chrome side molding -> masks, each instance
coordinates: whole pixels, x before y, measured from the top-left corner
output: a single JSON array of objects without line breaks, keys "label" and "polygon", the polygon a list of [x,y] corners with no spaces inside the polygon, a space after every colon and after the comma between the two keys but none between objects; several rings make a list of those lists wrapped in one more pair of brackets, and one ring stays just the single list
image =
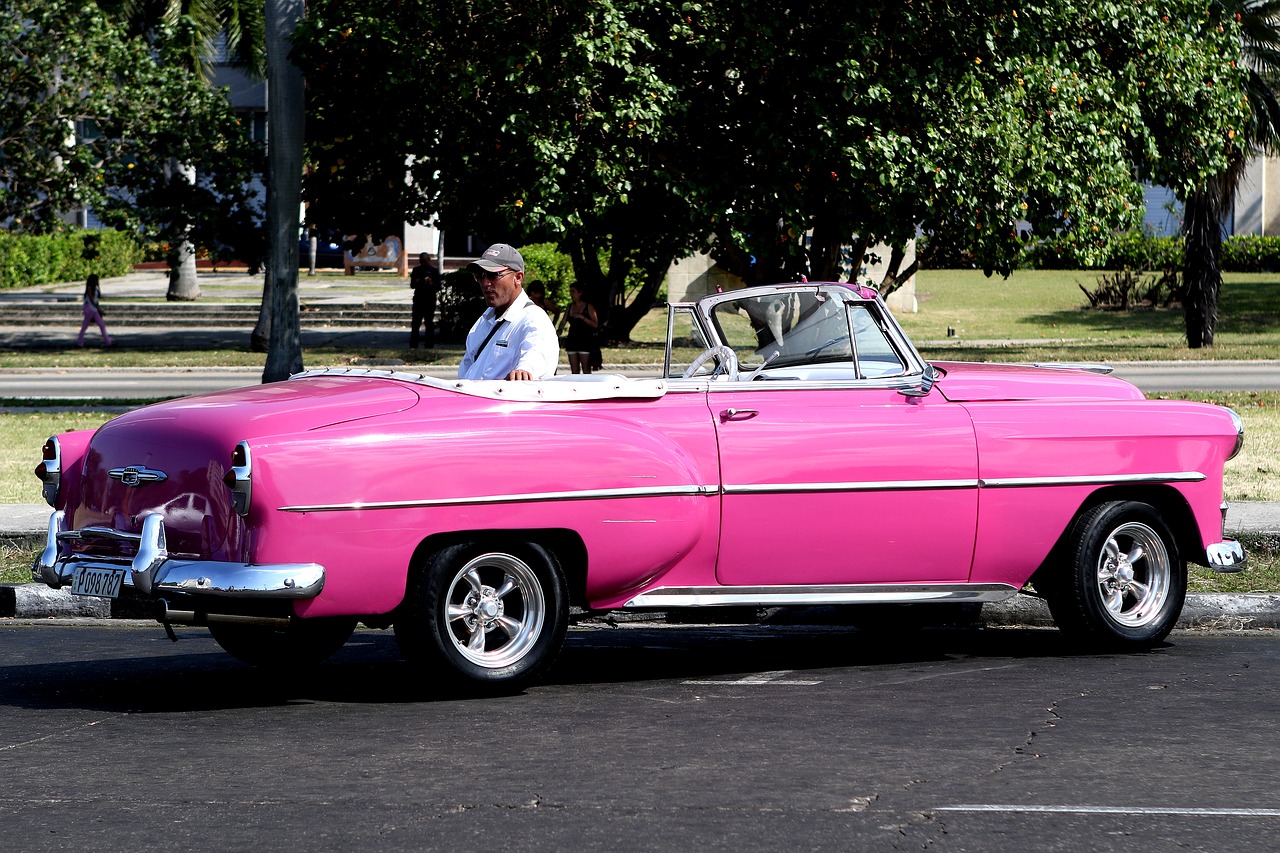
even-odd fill
[{"label": "chrome side molding", "polygon": [[1018,588],[1005,584],[902,584],[892,585],[878,584],[808,585],[798,586],[660,587],[637,595],[623,605],[623,609],[719,606],[810,606],[842,604],[901,603],[974,603],[1002,601],[1017,594]]}]

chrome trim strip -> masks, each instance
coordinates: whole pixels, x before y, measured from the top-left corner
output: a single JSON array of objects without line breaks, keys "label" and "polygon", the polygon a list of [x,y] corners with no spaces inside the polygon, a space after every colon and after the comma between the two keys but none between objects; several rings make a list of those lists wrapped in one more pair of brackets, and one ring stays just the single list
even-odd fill
[{"label": "chrome trim strip", "polygon": [[842,493],[886,491],[941,490],[1181,482],[1200,482],[1207,477],[1197,471],[1153,474],[976,479],[875,481],[783,484],[726,485],[722,488],[711,485],[606,489],[496,495],[380,502],[281,506],[276,509],[283,512],[327,512],[546,502],[693,496]]},{"label": "chrome trim strip", "polygon": [[553,501],[570,501],[693,496],[711,496],[720,493],[717,485],[690,485],[663,487],[643,487],[477,496],[468,497],[318,505],[294,505],[277,507],[278,511],[289,512],[347,511],[458,506],[501,503],[527,503]]},{"label": "chrome trim strip", "polygon": [[1102,375],[1111,375],[1114,371],[1114,367],[1109,364],[1081,362],[1033,362],[1031,366],[1038,368],[1064,370],[1076,370],[1094,373]]},{"label": "chrome trim strip", "polygon": [[1018,588],[1005,584],[938,584],[916,585],[853,584],[833,585],[702,587],[660,587],[637,595],[624,604],[623,608],[662,608],[716,606],[766,606],[892,603],[992,602],[1004,600],[1018,594]]},{"label": "chrome trim strip", "polygon": [[882,481],[817,483],[805,484],[761,484],[724,486],[723,494],[772,494],[795,493],[834,493],[874,491],[929,490],[947,490],[980,488],[981,480],[958,479],[954,480]]},{"label": "chrome trim strip", "polygon": [[1142,474],[1093,475],[1062,477],[1036,477],[979,479],[980,488],[1000,488],[1046,486],[1094,485],[1121,484],[1183,482],[1199,482],[1207,479],[1205,474],[1194,471]]},{"label": "chrome trim strip", "polygon": [[1228,461],[1236,457],[1244,446],[1244,425],[1242,420],[1234,410],[1228,408],[1225,410],[1229,413],[1237,433],[1236,440],[1232,449],[1227,456]]}]

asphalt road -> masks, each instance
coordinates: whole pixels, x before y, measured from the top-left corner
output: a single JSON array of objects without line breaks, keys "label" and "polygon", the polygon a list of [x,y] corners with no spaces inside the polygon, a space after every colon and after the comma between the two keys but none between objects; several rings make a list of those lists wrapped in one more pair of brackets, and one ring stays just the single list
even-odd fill
[{"label": "asphalt road", "polygon": [[272,677],[223,656],[202,630],[184,630],[172,645],[156,625],[0,624],[0,767],[9,791],[0,806],[7,849],[504,850],[804,850],[1063,851],[1274,850],[1280,827],[1280,638],[1265,634],[1218,636],[1179,632],[1160,650],[1125,656],[1073,656],[1052,630],[1002,629],[885,638],[834,628],[628,626],[574,631],[548,683],[513,697],[480,699],[443,695],[400,663],[387,633],[361,631],[335,659],[310,673]]},{"label": "asphalt road", "polygon": [[[165,369],[99,368],[12,368],[0,370],[0,398],[24,398],[69,400],[86,399],[148,399],[181,396],[260,383],[260,368],[187,368]],[[1157,364],[1124,363],[1117,366],[1114,374],[1133,383],[1146,392],[1166,392],[1186,390],[1280,390],[1280,362],[1200,362],[1192,364],[1161,363]],[[445,378],[456,376],[456,367],[414,367]],[[629,375],[654,375],[655,367],[624,366],[621,370]]]}]

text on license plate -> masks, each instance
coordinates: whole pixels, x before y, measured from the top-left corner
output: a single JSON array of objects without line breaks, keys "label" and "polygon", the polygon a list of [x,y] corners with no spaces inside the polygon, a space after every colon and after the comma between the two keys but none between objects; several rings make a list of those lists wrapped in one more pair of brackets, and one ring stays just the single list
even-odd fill
[{"label": "text on license plate", "polygon": [[74,570],[71,587],[71,594],[76,595],[105,597],[114,599],[119,596],[125,572],[123,569],[107,568],[95,568],[81,566]]}]

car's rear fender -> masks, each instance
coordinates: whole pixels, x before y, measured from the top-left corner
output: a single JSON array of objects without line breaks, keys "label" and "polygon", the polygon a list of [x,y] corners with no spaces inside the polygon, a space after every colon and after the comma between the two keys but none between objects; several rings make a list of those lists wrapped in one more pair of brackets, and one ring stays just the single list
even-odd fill
[{"label": "car's rear fender", "polygon": [[429,536],[415,550],[409,570],[409,584],[415,570],[426,567],[435,555],[447,547],[470,542],[480,542],[495,549],[500,549],[509,544],[535,542],[555,557],[564,573],[572,606],[589,607],[586,591],[587,563],[587,549],[581,537],[576,531],[562,528],[539,529],[484,529],[449,531]]}]

